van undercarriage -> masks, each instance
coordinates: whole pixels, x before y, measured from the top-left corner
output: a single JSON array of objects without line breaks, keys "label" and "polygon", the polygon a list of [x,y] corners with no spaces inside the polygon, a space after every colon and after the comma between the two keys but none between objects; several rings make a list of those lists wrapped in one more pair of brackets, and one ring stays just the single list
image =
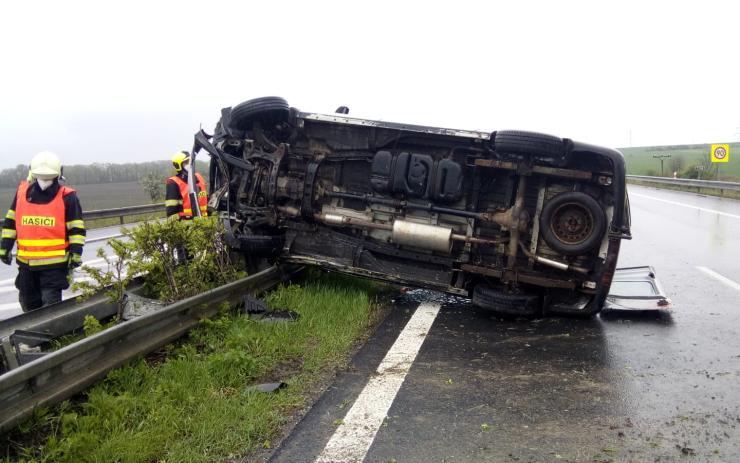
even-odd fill
[{"label": "van undercarriage", "polygon": [[300,112],[278,97],[265,97],[225,109],[212,137],[201,131],[196,136],[194,153],[203,148],[211,155],[210,186],[211,202],[227,229],[230,245],[254,263],[273,260],[315,265],[331,270],[408,286],[422,287],[473,298],[475,303],[501,313],[528,314],[548,313],[590,315],[601,310],[613,277],[621,239],[629,238],[629,212],[626,198],[624,160],[618,151],[537,133],[517,131],[482,132],[436,128],[352,118],[340,113],[330,115]]}]

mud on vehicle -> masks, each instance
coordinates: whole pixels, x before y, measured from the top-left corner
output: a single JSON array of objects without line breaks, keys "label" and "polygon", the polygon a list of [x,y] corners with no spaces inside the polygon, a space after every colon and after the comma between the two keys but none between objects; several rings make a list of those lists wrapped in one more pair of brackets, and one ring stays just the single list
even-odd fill
[{"label": "mud on vehicle", "polygon": [[470,297],[475,304],[502,313],[529,315],[542,313],[592,315],[601,309],[613,278],[621,239],[629,238],[629,217],[623,156],[618,151],[543,134],[520,131],[476,132],[350,118],[344,106],[332,114],[300,112],[280,97],[264,97],[223,109],[213,137],[202,131],[196,134],[194,152],[204,148],[210,155],[210,201],[227,228],[230,246],[245,255],[253,269],[272,261],[309,264],[344,273]]}]

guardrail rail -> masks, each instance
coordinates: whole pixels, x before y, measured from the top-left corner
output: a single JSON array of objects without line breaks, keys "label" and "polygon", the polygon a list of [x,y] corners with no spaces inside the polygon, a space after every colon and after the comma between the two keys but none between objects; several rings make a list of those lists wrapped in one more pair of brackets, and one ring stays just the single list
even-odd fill
[{"label": "guardrail rail", "polygon": [[36,408],[51,406],[81,391],[103,377],[111,370],[132,359],[139,357],[173,341],[198,324],[199,320],[217,314],[223,302],[234,303],[247,293],[256,295],[272,288],[300,271],[300,267],[279,267],[275,266],[234,282],[164,307],[156,311],[119,324],[99,333],[47,354],[0,376],[0,432],[6,431],[30,416]]},{"label": "guardrail rail", "polygon": [[736,191],[740,191],[740,183],[720,181],[689,179],[678,179],[663,177],[644,176],[634,175],[628,175],[627,180],[637,180],[649,183],[664,184],[677,186],[690,187],[699,189],[703,188],[708,189]]}]

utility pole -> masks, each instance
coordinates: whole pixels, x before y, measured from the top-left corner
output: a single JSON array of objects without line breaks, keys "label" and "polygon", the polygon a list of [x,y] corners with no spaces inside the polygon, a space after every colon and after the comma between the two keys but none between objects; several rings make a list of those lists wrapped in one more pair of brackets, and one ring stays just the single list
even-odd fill
[{"label": "utility pole", "polygon": [[671,157],[671,154],[665,153],[667,154],[653,154],[653,158],[659,159],[661,164],[661,177],[665,176],[664,175],[664,160]]}]

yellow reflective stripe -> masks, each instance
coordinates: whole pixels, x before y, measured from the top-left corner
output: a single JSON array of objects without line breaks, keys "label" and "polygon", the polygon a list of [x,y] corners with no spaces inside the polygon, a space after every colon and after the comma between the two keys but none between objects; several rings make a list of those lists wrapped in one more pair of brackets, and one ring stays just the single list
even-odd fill
[{"label": "yellow reflective stripe", "polygon": [[37,247],[42,246],[56,246],[65,245],[66,241],[63,239],[20,239],[17,241],[19,246],[33,246]]},{"label": "yellow reflective stripe", "polygon": [[2,238],[8,238],[12,239],[16,238],[17,234],[17,231],[12,229],[3,229],[2,232]]},{"label": "yellow reflective stripe", "polygon": [[187,209],[183,209],[182,213],[186,215],[192,215],[192,209],[188,208]]},{"label": "yellow reflective stripe", "polygon": [[6,215],[6,219],[15,220],[16,216],[16,214],[15,210],[8,210]]},{"label": "yellow reflective stripe", "polygon": [[17,255],[21,257],[50,257],[61,256],[66,255],[67,251],[64,249],[60,250],[46,251],[31,251],[27,250],[19,249]]},{"label": "yellow reflective stripe", "polygon": [[7,250],[5,249],[0,249],[0,256],[5,256],[7,254]]},{"label": "yellow reflective stripe", "polygon": [[183,204],[183,201],[181,200],[165,200],[165,206],[175,206]]},{"label": "yellow reflective stripe", "polygon": [[77,228],[84,229],[84,221],[82,220],[74,220],[66,222],[66,226],[67,230],[69,230],[73,228]]},{"label": "yellow reflective stripe", "polygon": [[16,260],[27,265],[32,266],[37,266],[50,265],[62,263],[66,263],[69,258],[65,253],[64,257],[53,258],[43,259],[36,259],[32,260],[24,259],[20,256],[16,256]]},{"label": "yellow reflective stripe", "polygon": [[85,236],[83,235],[70,235],[69,238],[69,243],[72,244],[79,244],[84,245],[85,243]]}]

